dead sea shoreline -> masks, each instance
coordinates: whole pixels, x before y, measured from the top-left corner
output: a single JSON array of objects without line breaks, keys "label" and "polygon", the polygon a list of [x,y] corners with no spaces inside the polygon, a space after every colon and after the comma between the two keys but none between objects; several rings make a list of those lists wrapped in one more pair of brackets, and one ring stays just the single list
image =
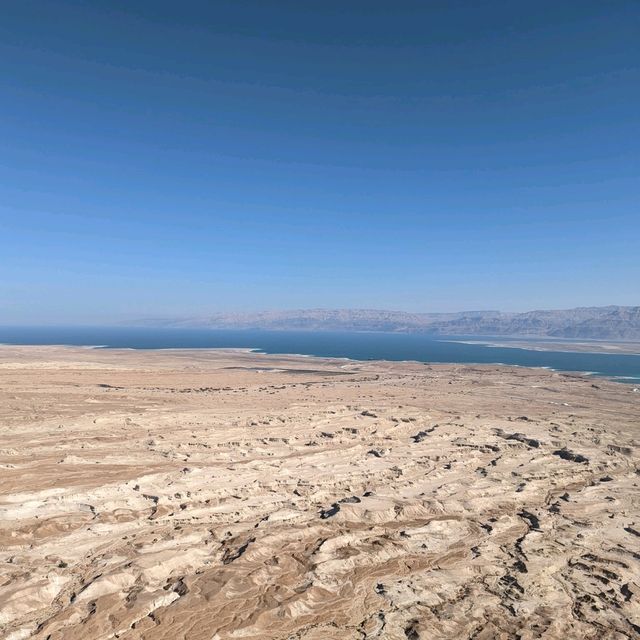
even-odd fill
[{"label": "dead sea shoreline", "polygon": [[479,337],[477,339],[447,340],[461,344],[475,344],[500,348],[513,348],[544,351],[553,351],[569,353],[583,353],[617,355],[640,355],[640,343],[634,341],[614,342],[604,340],[600,341],[590,340],[571,341],[567,342],[560,339],[547,341],[543,338],[537,338],[533,340],[514,338],[502,341],[498,337],[483,339]]},{"label": "dead sea shoreline", "polygon": [[[455,362],[427,361],[412,359],[397,360],[391,359],[338,357],[299,353],[279,352],[272,352],[266,351],[260,347],[160,347],[122,347],[106,345],[33,344],[22,344],[0,343],[0,348],[20,347],[25,348],[51,347],[63,349],[79,349],[133,352],[195,352],[249,353],[259,356],[267,356],[318,359],[329,361],[406,363],[427,366],[437,366],[441,365],[487,367],[497,366],[541,370],[547,370],[567,375],[573,375],[637,386],[640,382],[640,376],[631,376],[608,374],[596,371],[573,370],[544,365],[533,365],[499,362]],[[446,342],[464,344],[476,344],[489,347],[521,349],[535,351],[555,351],[561,353],[586,353],[610,355],[637,355],[635,351],[621,352],[568,350],[564,351],[560,349],[540,347],[526,346],[533,343],[495,343],[471,340],[457,340],[447,339],[440,342]]]}]

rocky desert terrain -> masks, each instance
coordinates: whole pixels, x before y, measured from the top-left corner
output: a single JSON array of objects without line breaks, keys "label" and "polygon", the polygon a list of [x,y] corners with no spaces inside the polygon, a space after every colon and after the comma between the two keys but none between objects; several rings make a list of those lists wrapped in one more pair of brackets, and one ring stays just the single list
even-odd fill
[{"label": "rocky desert terrain", "polygon": [[236,350],[148,351],[0,346],[0,637],[12,640],[184,640],[519,639],[619,639],[640,637],[640,394],[635,387],[577,375],[518,368],[354,361],[260,355]]}]

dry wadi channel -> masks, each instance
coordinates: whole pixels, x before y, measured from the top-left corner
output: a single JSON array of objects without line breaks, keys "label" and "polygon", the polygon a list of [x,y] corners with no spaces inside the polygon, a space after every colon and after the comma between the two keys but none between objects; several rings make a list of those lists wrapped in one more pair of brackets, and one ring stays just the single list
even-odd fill
[{"label": "dry wadi channel", "polygon": [[154,640],[295,639],[428,639],[639,638],[640,632],[640,394],[631,386],[577,375],[521,368],[354,361],[263,355],[234,350],[140,351],[0,346],[0,637],[8,639]]}]

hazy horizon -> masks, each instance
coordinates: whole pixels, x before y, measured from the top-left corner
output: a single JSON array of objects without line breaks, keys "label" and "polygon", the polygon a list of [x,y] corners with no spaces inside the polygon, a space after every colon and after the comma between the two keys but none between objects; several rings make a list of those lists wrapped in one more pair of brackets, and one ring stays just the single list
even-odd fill
[{"label": "hazy horizon", "polygon": [[537,3],[471,2],[266,3],[255,0],[187,4],[24,0],[5,4],[0,31],[0,135],[0,324],[120,323],[146,317],[200,316],[219,310],[243,312],[269,309],[360,308],[442,312],[471,309],[526,310],[638,304],[640,225],[640,79],[639,8],[636,2]]},{"label": "hazy horizon", "polygon": [[[248,318],[271,314],[285,318],[300,313],[318,312],[324,313],[342,312],[355,315],[371,313],[445,316],[461,314],[501,314],[505,316],[512,315],[544,313],[559,313],[593,309],[640,309],[640,303],[633,305],[588,305],[559,309],[525,309],[521,310],[505,309],[483,309],[425,310],[412,311],[403,309],[310,307],[306,308],[256,309],[243,311],[218,309],[196,314],[185,313],[161,316],[147,316],[141,315],[111,320],[89,321],[52,321],[44,322],[36,319],[20,322],[5,322],[0,319],[0,326],[5,328],[14,327],[52,327],[69,328],[76,327],[115,328],[140,327],[159,328],[163,327],[206,328],[208,319],[221,317],[228,318],[236,317],[241,321]],[[186,321],[193,324],[180,325]]]}]

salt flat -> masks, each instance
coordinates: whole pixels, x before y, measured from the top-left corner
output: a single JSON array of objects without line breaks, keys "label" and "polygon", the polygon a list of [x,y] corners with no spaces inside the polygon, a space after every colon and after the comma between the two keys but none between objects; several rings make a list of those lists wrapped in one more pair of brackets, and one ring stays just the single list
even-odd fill
[{"label": "salt flat", "polygon": [[640,638],[640,394],[632,386],[547,371],[500,367],[352,361],[260,355],[241,351],[132,351],[0,346],[0,634],[3,638],[192,640],[255,639],[353,639]]}]

